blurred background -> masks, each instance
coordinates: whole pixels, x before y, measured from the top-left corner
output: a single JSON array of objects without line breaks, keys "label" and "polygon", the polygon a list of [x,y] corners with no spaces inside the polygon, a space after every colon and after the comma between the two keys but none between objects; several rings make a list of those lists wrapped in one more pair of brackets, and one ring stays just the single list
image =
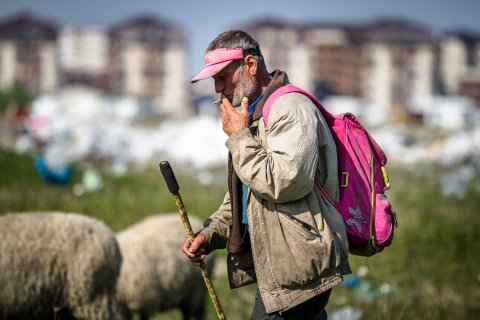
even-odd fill
[{"label": "blurred background", "polygon": [[[202,68],[205,48],[216,35],[228,29],[244,29],[259,41],[269,70],[286,70],[292,83],[313,93],[332,113],[353,112],[370,131],[387,155],[392,183],[391,197],[400,224],[393,245],[380,255],[369,259],[351,258],[355,273],[332,295],[329,311],[334,319],[479,319],[480,275],[478,252],[480,189],[480,4],[477,0],[441,1],[422,0],[386,1],[377,0],[297,1],[244,1],[233,4],[210,1],[179,1],[168,3],[144,0],[131,2],[107,0],[94,3],[53,0],[33,1],[0,1],[0,213],[28,211],[76,211],[102,219],[116,232],[156,212],[176,211],[175,204],[165,187],[156,165],[162,160],[169,160],[179,177],[187,208],[194,214],[206,219],[218,206],[226,189],[225,167],[227,151],[217,109],[211,102],[217,99],[211,79],[192,85],[189,80]],[[229,291],[221,260],[215,281],[230,319],[247,319],[253,300],[254,287]],[[180,318],[174,311],[158,319]],[[210,305],[210,319],[216,316]]]}]

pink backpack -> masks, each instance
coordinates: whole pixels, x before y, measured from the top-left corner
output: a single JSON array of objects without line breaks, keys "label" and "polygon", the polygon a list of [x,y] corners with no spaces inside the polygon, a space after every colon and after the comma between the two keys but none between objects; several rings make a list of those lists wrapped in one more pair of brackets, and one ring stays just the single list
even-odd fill
[{"label": "pink backpack", "polygon": [[321,193],[339,212],[345,223],[348,239],[350,253],[355,255],[370,256],[379,252],[392,243],[394,227],[398,227],[395,212],[384,194],[389,188],[389,182],[385,167],[387,159],[383,151],[356,118],[352,113],[333,115],[326,110],[317,99],[305,91],[292,85],[286,85],[276,90],[267,100],[263,108],[263,120],[266,127],[271,106],[277,98],[284,94],[294,92],[304,94],[316,105],[325,119],[334,139],[337,150],[340,190],[339,202],[335,203],[319,182],[315,180],[315,184]]}]

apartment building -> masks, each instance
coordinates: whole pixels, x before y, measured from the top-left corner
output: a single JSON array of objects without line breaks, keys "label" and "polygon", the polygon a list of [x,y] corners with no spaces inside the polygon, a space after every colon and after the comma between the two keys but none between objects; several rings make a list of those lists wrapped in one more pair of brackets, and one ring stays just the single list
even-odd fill
[{"label": "apartment building", "polygon": [[186,111],[189,104],[187,92],[186,51],[183,32],[170,24],[155,18],[145,16],[141,16],[115,26],[110,31],[110,62],[108,68],[109,91],[114,94],[126,94],[145,101],[150,100],[154,101],[153,107],[157,113]]},{"label": "apartment building", "polygon": [[453,95],[464,95],[473,99],[480,106],[480,35],[464,31],[456,31],[444,35],[440,41],[440,63],[441,77],[446,93]]},{"label": "apartment building", "polygon": [[276,69],[287,71],[290,81],[295,84],[306,89],[311,89],[312,77],[310,58],[311,53],[307,44],[303,42],[301,31],[294,26],[280,21],[266,19],[241,28],[252,35],[260,44],[260,48],[267,64],[267,68],[270,72]]},{"label": "apartment building", "polygon": [[356,43],[352,43],[349,27],[338,24],[318,24],[304,27],[303,36],[305,42],[309,45],[311,52],[310,62],[312,71],[313,91],[317,97],[321,99],[326,96],[334,94],[361,97],[362,68],[365,63],[364,59],[361,53],[361,46]]},{"label": "apartment building", "polygon": [[189,101],[187,92],[186,47],[183,31],[172,24],[157,18],[141,16],[121,23],[111,28],[96,26],[70,26],[58,27],[50,22],[28,14],[21,14],[0,22],[0,89],[9,87],[16,81],[22,82],[35,95],[80,85],[86,90],[93,90],[101,94],[133,98],[152,113],[183,113],[189,109]]},{"label": "apartment building", "polygon": [[427,29],[409,22],[388,20],[359,25],[324,23],[296,26],[274,21],[253,24],[244,28],[259,41],[270,68],[282,68],[287,70],[292,82],[312,92],[321,99],[328,95],[342,95],[358,97],[366,103],[382,109],[386,112],[404,111],[412,101],[425,99],[432,96],[434,89],[433,78],[436,66],[435,36]]},{"label": "apartment building", "polygon": [[58,40],[58,49],[59,65],[61,72],[61,87],[79,84],[99,89],[105,93],[108,89],[109,40],[108,30],[103,27],[90,25],[92,26],[81,26],[75,27],[71,26],[67,26],[61,29]]},{"label": "apartment building", "polygon": [[[419,101],[427,102],[436,93],[470,96],[480,106],[480,36],[466,32],[455,32],[439,35],[421,25],[408,21],[387,19],[359,24],[315,23],[296,25],[273,19],[266,19],[241,27],[259,41],[269,72],[278,69],[287,71],[291,82],[313,93],[321,99],[329,95],[352,96],[389,114],[402,114]],[[109,28],[97,26],[58,27],[52,22],[27,14],[21,14],[0,22],[0,89],[8,87],[16,81],[24,83],[33,94],[53,91],[80,84],[104,94],[131,98],[147,106],[151,112],[163,114],[187,112],[190,108],[185,34],[182,29],[167,21],[152,16],[137,16]]]},{"label": "apartment building", "polygon": [[434,92],[434,86],[436,38],[434,34],[425,28],[410,22],[386,20],[377,22],[352,30],[352,41],[362,46],[361,53],[365,62],[362,68],[362,97],[366,101],[387,111],[399,114],[406,112],[409,106],[417,101],[424,101],[432,96]]},{"label": "apartment building", "polygon": [[56,53],[57,28],[52,22],[27,14],[22,14],[0,22],[0,89],[9,88],[16,80],[26,85],[30,92],[37,94],[41,92],[48,92],[56,89],[58,82],[58,67]]}]

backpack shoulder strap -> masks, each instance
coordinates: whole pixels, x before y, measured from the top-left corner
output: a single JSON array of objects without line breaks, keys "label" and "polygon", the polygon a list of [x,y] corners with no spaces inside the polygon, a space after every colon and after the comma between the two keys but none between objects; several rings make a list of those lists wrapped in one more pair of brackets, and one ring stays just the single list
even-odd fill
[{"label": "backpack shoulder strap", "polygon": [[326,119],[333,119],[333,117],[323,106],[317,99],[310,94],[304,90],[295,86],[291,85],[285,85],[274,91],[267,99],[264,105],[262,110],[263,116],[263,120],[266,127],[268,126],[268,119],[271,108],[274,103],[276,99],[285,94],[293,92],[300,93],[308,97],[318,108],[322,114]]}]

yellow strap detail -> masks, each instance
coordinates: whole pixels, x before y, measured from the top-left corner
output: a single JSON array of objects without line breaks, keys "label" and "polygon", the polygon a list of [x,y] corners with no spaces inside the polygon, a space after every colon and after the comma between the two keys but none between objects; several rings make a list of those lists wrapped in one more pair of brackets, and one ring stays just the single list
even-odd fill
[{"label": "yellow strap detail", "polygon": [[381,166],[381,169],[384,181],[387,189],[391,188],[390,187],[390,184],[387,172],[384,166]]},{"label": "yellow strap detail", "polygon": [[349,180],[349,176],[348,172],[342,172],[342,181],[340,186],[343,187],[347,187],[348,185]]}]

